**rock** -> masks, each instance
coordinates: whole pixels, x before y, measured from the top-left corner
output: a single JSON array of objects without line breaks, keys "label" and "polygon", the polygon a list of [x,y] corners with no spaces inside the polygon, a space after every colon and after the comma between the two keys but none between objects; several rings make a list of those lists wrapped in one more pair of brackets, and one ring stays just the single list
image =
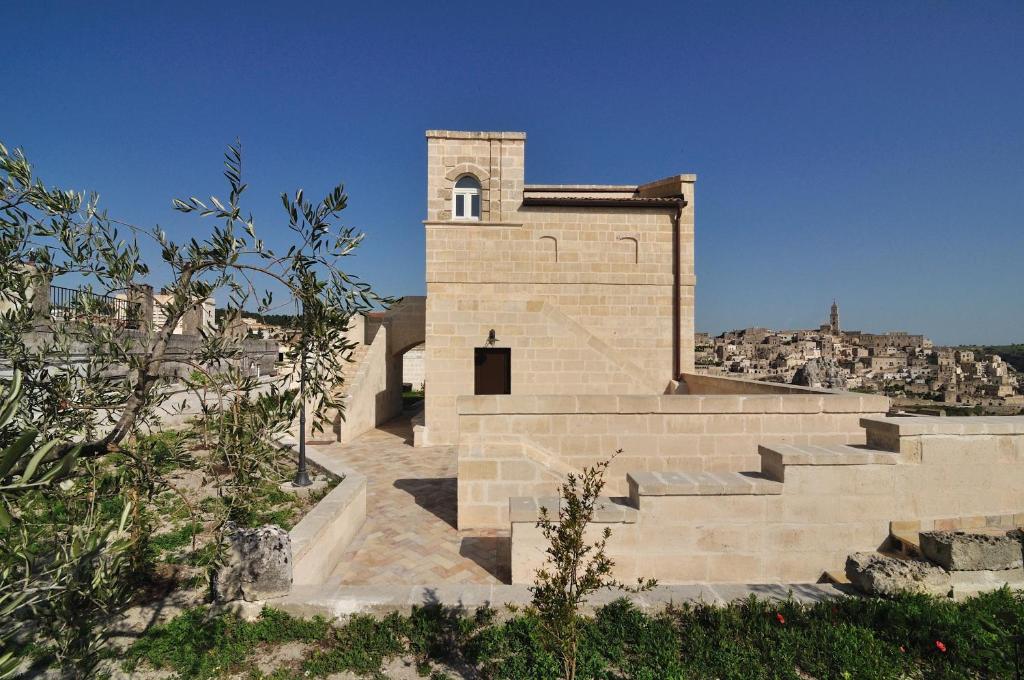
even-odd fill
[{"label": "rock", "polygon": [[978,533],[962,531],[930,531],[920,533],[920,545],[922,553],[926,558],[951,571],[1005,570],[1020,567],[1024,564],[1021,543],[1013,537],[1003,534]]},{"label": "rock", "polygon": [[852,584],[863,592],[873,595],[892,596],[901,592],[915,592],[947,597],[950,590],[950,578],[948,573],[942,569],[923,560],[907,559],[900,559],[876,553],[855,553],[848,557],[846,565],[846,574]]},{"label": "rock", "polygon": [[250,601],[261,600],[288,594],[292,581],[292,560],[290,536],[285,530],[274,525],[265,525],[258,528],[229,528],[228,539],[229,543],[227,563],[217,571],[215,582],[215,597],[218,602],[226,602],[240,598]]},{"label": "rock", "polygon": [[847,372],[833,359],[810,359],[794,373],[792,384],[814,388],[839,389],[845,389],[847,385]]}]

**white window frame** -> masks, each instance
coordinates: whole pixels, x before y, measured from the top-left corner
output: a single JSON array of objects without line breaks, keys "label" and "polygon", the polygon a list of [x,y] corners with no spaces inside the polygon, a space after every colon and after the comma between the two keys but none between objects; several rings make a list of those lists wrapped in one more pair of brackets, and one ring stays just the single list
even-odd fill
[{"label": "white window frame", "polygon": [[[482,191],[480,181],[475,177],[471,175],[464,175],[456,180],[456,185],[461,178],[470,177],[477,183],[477,187],[457,187],[453,188],[452,202],[452,217],[456,220],[480,221],[480,215],[472,216],[472,200],[474,196],[478,198],[478,205],[482,207]],[[466,212],[465,216],[457,213],[459,195],[463,198],[463,206]]]}]

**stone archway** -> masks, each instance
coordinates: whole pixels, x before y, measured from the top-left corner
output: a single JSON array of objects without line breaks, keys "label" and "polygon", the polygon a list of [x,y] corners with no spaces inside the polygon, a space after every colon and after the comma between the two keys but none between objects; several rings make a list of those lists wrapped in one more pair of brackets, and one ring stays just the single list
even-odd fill
[{"label": "stone archway", "polygon": [[397,416],[402,410],[402,358],[406,351],[425,342],[425,296],[405,296],[386,311],[361,317],[352,327],[353,338],[364,346],[360,359],[346,387],[344,418],[339,415],[336,425],[338,440],[346,444],[363,433]]}]

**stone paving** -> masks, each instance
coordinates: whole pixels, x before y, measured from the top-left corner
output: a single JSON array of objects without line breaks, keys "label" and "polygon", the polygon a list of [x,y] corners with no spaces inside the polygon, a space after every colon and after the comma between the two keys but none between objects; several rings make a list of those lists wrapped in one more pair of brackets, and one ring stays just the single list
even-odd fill
[{"label": "stone paving", "polygon": [[346,464],[367,476],[366,524],[352,542],[327,580],[326,585],[500,584],[508,581],[508,533],[496,531],[459,532],[456,528],[457,498],[457,460],[455,446],[413,448],[412,441],[411,412],[406,413],[345,445],[334,443],[310,447],[339,455]]}]

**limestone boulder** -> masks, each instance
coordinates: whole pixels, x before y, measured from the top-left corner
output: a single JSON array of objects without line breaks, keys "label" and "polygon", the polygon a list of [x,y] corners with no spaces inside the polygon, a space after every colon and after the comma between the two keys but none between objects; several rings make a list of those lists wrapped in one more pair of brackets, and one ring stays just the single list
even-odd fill
[{"label": "limestone boulder", "polygon": [[920,546],[922,554],[928,559],[948,570],[957,571],[1005,570],[1019,568],[1024,563],[1020,541],[1007,534],[980,533],[961,531],[930,531],[920,533]]},{"label": "limestone boulder", "polygon": [[951,586],[949,574],[943,569],[923,560],[903,559],[875,553],[853,553],[848,557],[846,565],[846,574],[852,584],[867,595],[892,596],[902,592],[924,593],[939,596],[948,596]]},{"label": "limestone boulder", "polygon": [[218,570],[215,580],[215,596],[218,602],[226,602],[242,598],[247,601],[256,601],[285,595],[290,591],[292,580],[292,555],[290,537],[287,531],[275,525],[266,525],[256,528],[230,528],[228,534],[229,547],[226,564]]}]

